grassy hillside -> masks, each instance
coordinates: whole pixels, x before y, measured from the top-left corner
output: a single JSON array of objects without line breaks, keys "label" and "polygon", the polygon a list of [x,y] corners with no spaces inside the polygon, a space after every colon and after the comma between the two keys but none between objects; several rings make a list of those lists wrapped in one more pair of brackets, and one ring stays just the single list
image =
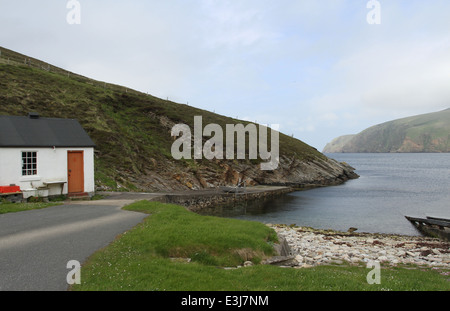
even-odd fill
[{"label": "grassy hillside", "polygon": [[371,127],[356,135],[344,144],[332,152],[366,152],[370,153],[409,152],[427,152],[431,153],[446,152],[450,152],[450,108],[443,111],[420,115],[404,118],[388,122]]},{"label": "grassy hillside", "polygon": [[[170,152],[173,141],[170,132],[173,126],[179,123],[188,124],[193,128],[194,116],[203,116],[203,124],[216,123],[225,128],[225,124],[248,123],[185,105],[161,99],[120,86],[90,79],[15,52],[0,47],[0,115],[25,115],[29,112],[34,111],[45,117],[72,118],[77,119],[96,143],[96,181],[98,186],[115,190],[153,190],[199,188],[230,182],[236,178],[236,172],[242,174],[243,169],[251,169],[258,165],[259,160],[227,161],[196,161],[192,160],[174,161]],[[295,159],[302,162],[315,161],[329,161],[320,152],[296,139],[280,134],[280,155],[284,158]],[[258,183],[260,176],[251,176],[254,183]]]}]

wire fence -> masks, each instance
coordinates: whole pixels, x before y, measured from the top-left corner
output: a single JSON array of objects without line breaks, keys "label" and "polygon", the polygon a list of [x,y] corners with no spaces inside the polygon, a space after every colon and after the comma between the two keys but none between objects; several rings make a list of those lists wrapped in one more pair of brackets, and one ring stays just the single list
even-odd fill
[{"label": "wire fence", "polygon": [[139,95],[143,95],[144,94],[150,96],[148,93],[141,92],[122,86],[100,81],[95,80],[52,65],[48,63],[13,51],[2,47],[0,47],[0,64],[3,64],[19,66],[24,66],[32,68],[36,68],[42,70],[70,78],[76,81],[114,91]]}]

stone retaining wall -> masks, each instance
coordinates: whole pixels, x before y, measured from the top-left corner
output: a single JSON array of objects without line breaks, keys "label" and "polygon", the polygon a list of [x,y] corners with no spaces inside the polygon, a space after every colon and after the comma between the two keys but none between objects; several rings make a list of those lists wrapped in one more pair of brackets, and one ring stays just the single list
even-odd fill
[{"label": "stone retaining wall", "polygon": [[163,202],[168,203],[176,204],[184,206],[193,212],[197,212],[220,205],[229,205],[250,200],[267,199],[295,191],[289,187],[261,187],[253,189],[248,187],[246,192],[232,193],[228,193],[220,190],[208,191],[200,191],[196,193],[165,194],[161,199]]}]

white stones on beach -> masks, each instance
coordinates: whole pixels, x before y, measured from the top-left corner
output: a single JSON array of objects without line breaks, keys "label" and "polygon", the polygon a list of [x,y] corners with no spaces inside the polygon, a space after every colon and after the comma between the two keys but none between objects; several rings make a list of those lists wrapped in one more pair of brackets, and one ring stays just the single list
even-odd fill
[{"label": "white stones on beach", "polygon": [[282,225],[271,225],[279,236],[286,240],[291,250],[291,254],[297,263],[297,267],[302,268],[326,264],[341,264],[345,262],[353,264],[366,263],[372,261],[378,261],[385,264],[397,265],[400,264],[411,264],[450,268],[450,243],[429,238],[391,235],[370,234],[358,233],[351,233],[317,230],[299,227],[290,227]]},{"label": "white stones on beach", "polygon": [[411,251],[406,251],[406,255],[410,256],[411,257],[416,257],[417,255],[417,253],[409,252]]},{"label": "white stones on beach", "polygon": [[299,264],[303,263],[304,258],[302,258],[304,257],[300,255],[296,255],[295,258],[295,259]]},{"label": "white stones on beach", "polygon": [[252,263],[254,262],[249,261],[245,261],[244,263],[244,267],[247,267],[255,265]]},{"label": "white stones on beach", "polygon": [[381,262],[387,262],[388,260],[389,259],[385,256],[380,256],[379,258],[378,256],[378,261]]},{"label": "white stones on beach", "polygon": [[435,254],[437,255],[441,255],[441,252],[440,251],[436,249],[432,249],[431,251]]}]

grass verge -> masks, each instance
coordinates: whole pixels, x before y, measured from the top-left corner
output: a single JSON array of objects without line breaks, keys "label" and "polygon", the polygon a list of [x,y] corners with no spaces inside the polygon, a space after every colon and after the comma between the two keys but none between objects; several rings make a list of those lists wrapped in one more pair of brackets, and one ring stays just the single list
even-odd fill
[{"label": "grass verge", "polygon": [[12,213],[17,212],[27,211],[36,209],[40,209],[47,208],[53,206],[59,205],[62,203],[46,203],[39,202],[35,203],[1,203],[0,206],[0,214]]},{"label": "grass verge", "polygon": [[[142,201],[130,205],[125,209],[148,213],[150,216],[132,230],[122,235],[110,245],[92,256],[82,268],[81,273],[82,285],[73,285],[72,290],[113,291],[129,290],[136,291],[346,291],[381,290],[403,291],[416,290],[428,291],[441,290],[450,290],[449,276],[438,270],[400,267],[383,267],[381,273],[381,285],[368,285],[366,277],[370,270],[360,266],[321,266],[309,269],[283,268],[257,264],[263,258],[274,254],[272,244],[278,242],[274,231],[261,223],[222,218],[201,216],[188,211],[183,207],[155,202]],[[254,261],[256,265],[234,269],[226,269],[222,267],[239,265],[248,260]],[[175,258],[192,258],[189,262]]]}]

